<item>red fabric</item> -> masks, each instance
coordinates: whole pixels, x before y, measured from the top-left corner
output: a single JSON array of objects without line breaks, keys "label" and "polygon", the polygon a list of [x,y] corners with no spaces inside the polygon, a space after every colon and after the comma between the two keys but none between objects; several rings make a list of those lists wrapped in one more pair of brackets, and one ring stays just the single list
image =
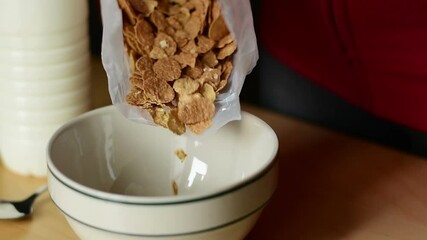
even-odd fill
[{"label": "red fabric", "polygon": [[351,103],[360,107],[380,117],[420,130],[427,132],[427,0],[262,0],[260,34],[261,40],[268,50],[281,61],[303,75]]}]

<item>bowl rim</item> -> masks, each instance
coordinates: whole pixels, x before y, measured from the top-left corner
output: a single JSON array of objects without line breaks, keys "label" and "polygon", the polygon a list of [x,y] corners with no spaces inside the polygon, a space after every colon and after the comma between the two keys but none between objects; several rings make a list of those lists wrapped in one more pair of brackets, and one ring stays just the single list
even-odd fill
[{"label": "bowl rim", "polygon": [[54,142],[61,133],[75,124],[85,119],[98,115],[107,114],[115,109],[114,105],[108,105],[82,114],[66,123],[56,130],[48,142],[47,153],[47,162],[48,178],[51,176],[68,188],[89,197],[105,201],[131,205],[169,205],[190,203],[215,198],[236,191],[253,183],[260,179],[270,171],[275,165],[277,161],[277,155],[279,147],[279,141],[276,133],[270,126],[258,117],[245,111],[241,111],[242,117],[249,118],[266,128],[270,132],[273,137],[271,154],[268,157],[269,160],[256,171],[243,180],[237,182],[224,187],[219,188],[212,192],[206,192],[199,194],[180,195],[160,196],[135,196],[112,193],[88,187],[71,179],[60,171],[55,165],[51,157],[51,152]]}]

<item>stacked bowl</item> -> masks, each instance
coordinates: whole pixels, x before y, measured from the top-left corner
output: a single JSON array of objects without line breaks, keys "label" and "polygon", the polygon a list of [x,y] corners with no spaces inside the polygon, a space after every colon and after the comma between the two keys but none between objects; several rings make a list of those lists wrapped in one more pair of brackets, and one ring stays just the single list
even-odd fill
[{"label": "stacked bowl", "polygon": [[0,0],[0,66],[0,157],[7,168],[24,175],[46,176],[46,147],[49,139],[55,130],[68,120],[88,110],[89,106],[89,88],[90,60],[88,27],[88,8],[86,0],[34,0],[30,1],[22,0]]},{"label": "stacked bowl", "polygon": [[[276,188],[278,176],[278,162],[276,158],[279,143],[275,132],[264,121],[253,115],[242,111],[241,121],[231,121],[206,139],[195,139],[175,135],[163,128],[129,121],[113,106],[108,106],[85,113],[70,121],[57,130],[49,142],[48,151],[48,186],[52,200],[68,221],[71,227],[82,240],[239,240],[244,239],[254,225],[271,198]],[[181,159],[176,154],[177,148],[185,152],[185,157]]]}]

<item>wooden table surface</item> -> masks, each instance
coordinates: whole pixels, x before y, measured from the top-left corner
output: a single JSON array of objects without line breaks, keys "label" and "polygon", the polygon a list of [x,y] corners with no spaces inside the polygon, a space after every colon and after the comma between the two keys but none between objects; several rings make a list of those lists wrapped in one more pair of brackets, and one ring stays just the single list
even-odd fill
[{"label": "wooden table surface", "polygon": [[[345,239],[350,240],[427,240],[427,163],[426,159],[397,151],[374,143],[337,133],[302,121],[250,106],[244,106],[245,110],[257,115],[270,124],[279,136],[280,144],[279,156],[280,164],[280,175],[278,188],[272,200],[266,208],[247,240],[323,240]],[[78,239],[51,201],[48,194],[43,194],[35,203],[35,211],[32,217],[19,220],[0,220],[0,240]],[[11,199],[21,199],[47,181],[43,178],[23,177],[10,172],[0,165],[0,198]],[[93,108],[110,104],[107,88],[106,78],[99,60],[95,57],[92,62],[93,70]]]}]

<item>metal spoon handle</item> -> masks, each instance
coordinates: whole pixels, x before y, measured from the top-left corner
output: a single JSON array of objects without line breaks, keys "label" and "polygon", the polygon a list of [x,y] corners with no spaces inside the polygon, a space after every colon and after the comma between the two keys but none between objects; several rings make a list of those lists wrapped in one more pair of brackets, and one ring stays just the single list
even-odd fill
[{"label": "metal spoon handle", "polygon": [[47,185],[42,185],[44,186],[39,187],[34,193],[25,199],[21,201],[12,201],[0,200],[0,219],[13,219],[23,217],[29,215],[32,211],[32,205],[37,196],[38,196],[47,190]]}]

